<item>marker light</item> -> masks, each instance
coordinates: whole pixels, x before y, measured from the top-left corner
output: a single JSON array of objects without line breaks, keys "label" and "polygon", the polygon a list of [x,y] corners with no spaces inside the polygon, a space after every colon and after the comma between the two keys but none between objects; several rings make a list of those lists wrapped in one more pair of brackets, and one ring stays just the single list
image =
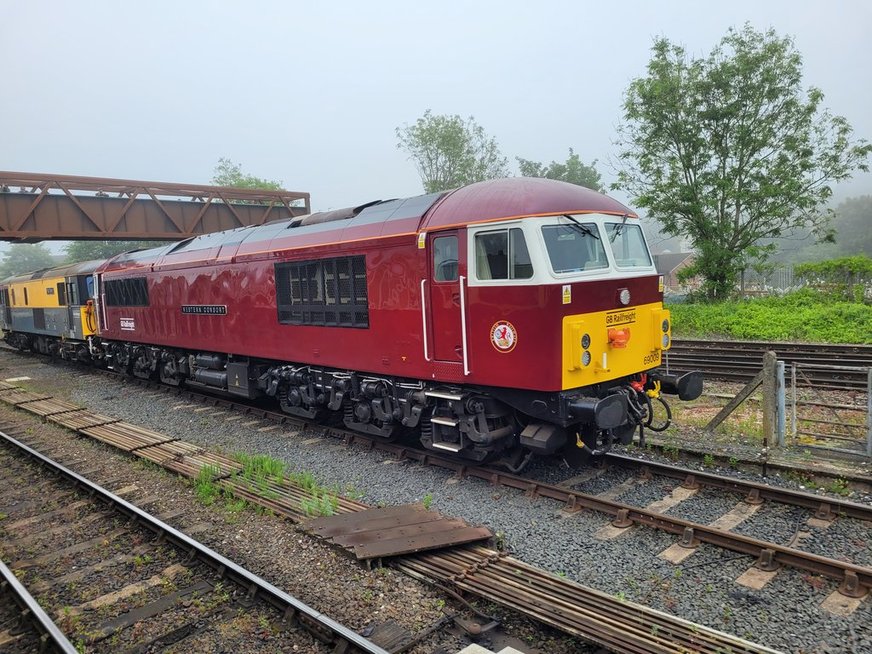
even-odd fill
[{"label": "marker light", "polygon": [[630,301],[631,297],[630,293],[628,289],[621,289],[619,296],[619,301],[624,305],[628,305]]},{"label": "marker light", "polygon": [[669,331],[670,324],[668,319],[664,319],[662,322],[662,330],[664,333]]},{"label": "marker light", "polygon": [[587,350],[590,346],[591,342],[591,338],[589,334],[585,333],[582,337],[581,340],[581,344],[583,349]]}]

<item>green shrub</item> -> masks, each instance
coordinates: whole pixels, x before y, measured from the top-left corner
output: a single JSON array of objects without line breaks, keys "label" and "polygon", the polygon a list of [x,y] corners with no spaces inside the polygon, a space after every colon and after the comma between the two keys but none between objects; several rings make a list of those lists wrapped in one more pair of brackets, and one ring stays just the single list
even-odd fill
[{"label": "green shrub", "polygon": [[860,303],[834,299],[830,294],[814,289],[806,288],[783,296],[751,299],[708,304],[679,304],[668,306],[672,313],[674,337],[717,337],[754,340],[792,341],[872,344],[872,306]]}]

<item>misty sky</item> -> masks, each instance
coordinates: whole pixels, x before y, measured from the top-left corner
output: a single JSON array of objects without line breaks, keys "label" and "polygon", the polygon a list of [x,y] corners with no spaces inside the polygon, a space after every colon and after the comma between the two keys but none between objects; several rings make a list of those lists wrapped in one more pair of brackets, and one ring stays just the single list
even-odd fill
[{"label": "misty sky", "polygon": [[[251,174],[281,181],[286,189],[311,192],[314,209],[337,208],[376,199],[416,195],[423,190],[414,165],[396,147],[395,127],[414,122],[429,107],[436,113],[471,115],[496,139],[516,170],[514,156],[544,161],[565,159],[571,146],[587,162],[596,158],[606,181],[614,179],[608,167],[623,93],[631,79],[644,74],[654,37],[662,35],[686,46],[692,54],[706,55],[730,26],[774,27],[780,35],[793,35],[805,61],[805,84],[822,88],[826,107],[850,120],[857,135],[872,140],[872,3],[864,1],[598,2],[309,2],[53,2],[0,0],[0,60],[3,66],[0,108],[0,169],[208,184],[219,156],[229,157]],[[872,174],[862,174],[836,190],[838,197],[872,192]]]}]

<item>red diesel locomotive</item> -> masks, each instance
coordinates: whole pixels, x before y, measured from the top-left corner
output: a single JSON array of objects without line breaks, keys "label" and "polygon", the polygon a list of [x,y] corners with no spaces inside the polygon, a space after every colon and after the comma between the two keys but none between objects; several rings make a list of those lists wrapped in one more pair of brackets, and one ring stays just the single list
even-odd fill
[{"label": "red diesel locomotive", "polygon": [[498,459],[515,469],[533,453],[562,453],[570,460],[584,459],[602,443],[630,440],[637,426],[651,423],[652,401],[661,391],[691,400],[702,392],[702,375],[669,376],[657,370],[672,338],[669,312],[662,305],[663,279],[657,275],[636,215],[617,201],[579,186],[538,178],[511,178],[478,183],[448,192],[380,202],[197,237],[163,247],[120,255],[97,267],[94,301],[99,334],[91,338],[90,355],[139,377],[157,377],[166,383],[209,387],[250,398],[273,395],[285,412],[312,420],[333,417],[352,429],[393,439],[413,431],[425,447],[477,461]]}]

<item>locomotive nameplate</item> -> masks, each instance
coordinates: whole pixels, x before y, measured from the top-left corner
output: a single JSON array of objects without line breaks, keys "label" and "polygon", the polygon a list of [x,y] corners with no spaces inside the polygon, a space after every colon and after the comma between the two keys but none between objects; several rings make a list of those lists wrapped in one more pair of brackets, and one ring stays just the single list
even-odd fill
[{"label": "locomotive nameplate", "polygon": [[181,311],[183,314],[196,315],[227,315],[227,309],[226,305],[181,305]]},{"label": "locomotive nameplate", "polygon": [[606,313],[606,325],[611,326],[629,324],[636,322],[636,309],[630,310],[619,310]]},{"label": "locomotive nameplate", "polygon": [[132,318],[120,318],[120,329],[127,331],[135,331],[135,320]]}]

